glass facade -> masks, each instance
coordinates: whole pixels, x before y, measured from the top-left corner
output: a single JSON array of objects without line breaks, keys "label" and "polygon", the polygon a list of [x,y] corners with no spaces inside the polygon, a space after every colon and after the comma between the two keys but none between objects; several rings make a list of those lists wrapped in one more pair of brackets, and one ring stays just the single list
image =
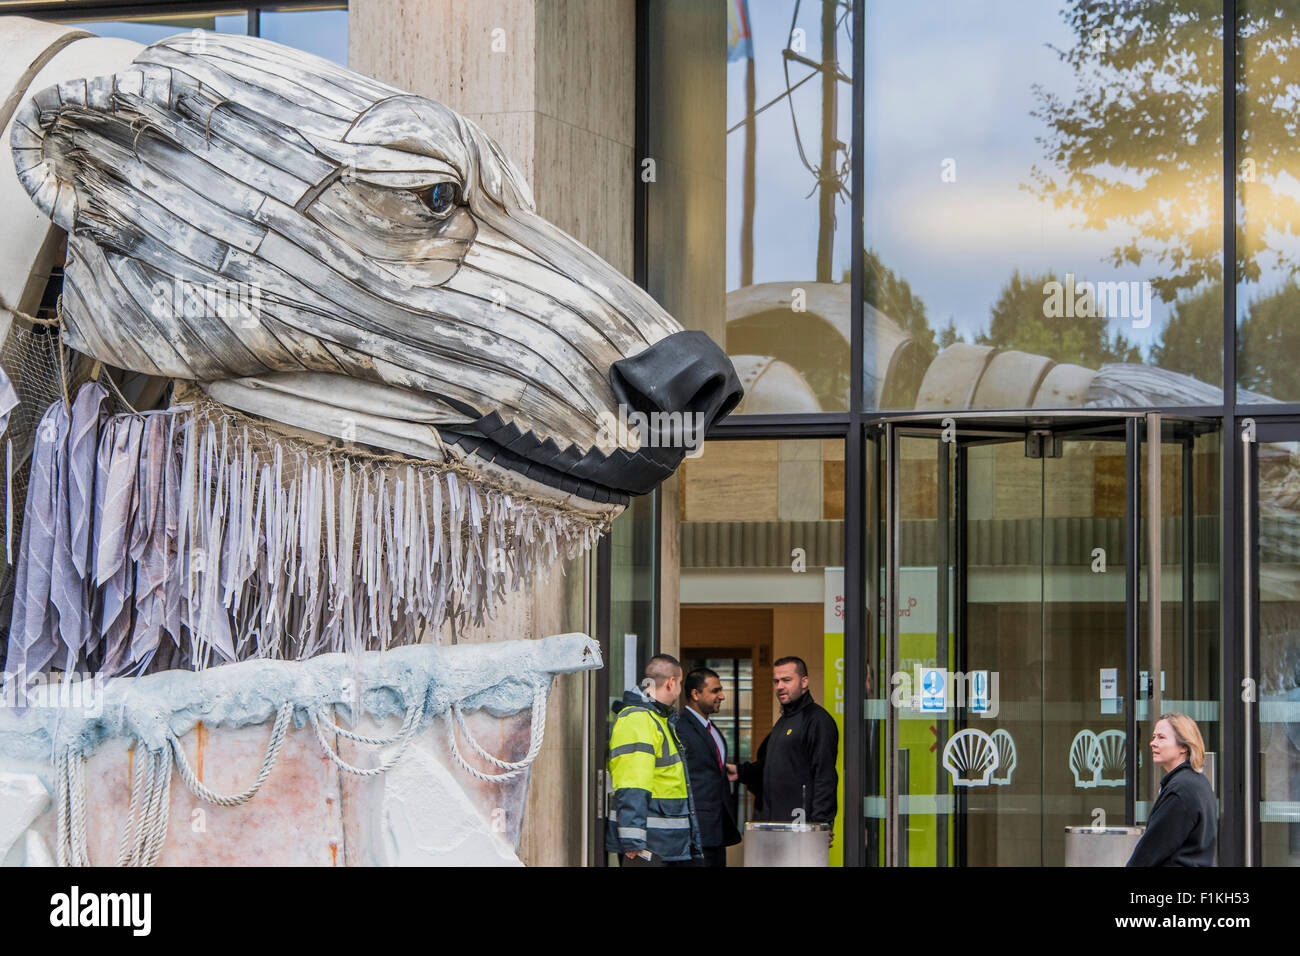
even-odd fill
[{"label": "glass facade", "polygon": [[1300,14],[1294,5],[1242,0],[1236,4],[1239,93],[1237,120],[1238,229],[1236,234],[1237,364],[1238,402],[1300,402],[1300,377],[1291,358],[1300,342],[1300,327],[1296,319],[1300,296],[1295,280],[1300,266],[1300,183],[1290,165],[1300,134],[1294,119],[1300,82]]},{"label": "glass facade", "polygon": [[989,17],[986,5],[925,1],[866,5],[864,280],[871,309],[864,318],[866,343],[903,330],[925,358],[925,373],[886,395],[865,395],[869,407],[933,409],[1218,404],[1222,388],[1222,208],[1221,21],[1191,4],[1106,5],[1023,1],[1000,5],[998,18]]},{"label": "glass facade", "polygon": [[610,568],[608,587],[610,607],[610,647],[607,664],[609,671],[609,704],[622,699],[624,690],[635,689],[650,657],[658,651],[655,612],[655,545],[656,499],[653,495],[634,498],[626,510],[615,520],[609,536]]},{"label": "glass facade", "polygon": [[[1300,444],[1300,379],[1295,371],[1298,181],[1295,174],[1298,11],[1263,2],[1107,4],[1070,0],[956,4],[942,0],[643,0],[638,38],[637,260],[646,289],[686,327],[708,332],[734,360],[746,400],[675,477],[677,496],[636,499],[608,537],[602,574],[609,697],[617,697],[661,643],[661,575],[679,577],[681,659],[719,671],[729,698],[718,718],[735,755],[752,754],[775,718],[771,661],[789,652],[809,660],[812,691],[841,724],[841,817],[836,823],[837,861],[865,866],[1062,865],[1066,826],[1143,823],[1160,780],[1146,747],[1157,714],[1178,709],[1199,722],[1219,803],[1221,863],[1283,865],[1300,862],[1300,745],[1292,522]],[[230,5],[80,23],[94,32],[149,42],[188,29],[255,33],[345,62],[347,9]],[[671,561],[660,530],[675,528],[681,561]],[[587,608],[577,575],[569,603]]]},{"label": "glass facade", "polygon": [[[108,19],[97,19],[90,7],[78,16],[62,12],[58,19],[100,36],[125,39],[148,45],[178,33],[202,31],[260,36],[347,65],[348,13],[346,5],[317,4],[307,8],[268,6],[262,7],[242,4],[208,5],[199,3],[182,12],[150,13],[142,7],[139,13]],[[52,8],[53,4],[38,5],[16,12],[39,13]],[[74,4],[59,4],[66,8]]]},{"label": "glass facade", "polygon": [[[647,152],[654,179],[647,193],[648,289],[686,325],[707,331],[728,352],[748,390],[742,413],[836,411],[848,408],[851,325],[849,286],[852,268],[848,145],[852,130],[851,39],[847,5],[765,3],[745,5],[670,0],[652,4],[648,38]],[[833,71],[818,70],[821,61],[837,64]]]},{"label": "glass facade", "polygon": [[1260,495],[1258,523],[1259,626],[1259,786],[1262,864],[1281,866],[1300,866],[1300,617],[1300,574],[1300,538],[1297,534],[1300,507],[1294,495],[1300,464],[1300,440],[1260,443],[1257,462]]},{"label": "glass facade", "polygon": [[[687,563],[728,561],[775,501],[787,447],[833,447],[843,462],[835,495],[839,555],[818,557],[829,568],[843,566],[845,802],[863,808],[842,821],[846,862],[870,865],[1063,865],[1066,826],[1143,824],[1161,779],[1146,746],[1160,712],[1181,711],[1198,721],[1219,806],[1221,863],[1289,863],[1296,852],[1289,711],[1286,520],[1299,426],[1291,366],[1298,188],[1285,160],[1294,150],[1296,11],[1265,3],[1193,4],[1008,3],[990,4],[648,0],[642,29],[641,150],[658,178],[642,176],[639,245],[647,287],[686,327],[704,329],[734,358],[747,398],[682,473],[682,625],[696,612],[742,621],[747,598],[728,572]],[[999,700],[924,708],[924,679],[934,670],[972,692],[978,677]],[[992,746],[988,779],[961,764]],[[752,721],[756,741],[766,723],[756,693]],[[739,627],[755,635],[771,625],[755,617]]]}]

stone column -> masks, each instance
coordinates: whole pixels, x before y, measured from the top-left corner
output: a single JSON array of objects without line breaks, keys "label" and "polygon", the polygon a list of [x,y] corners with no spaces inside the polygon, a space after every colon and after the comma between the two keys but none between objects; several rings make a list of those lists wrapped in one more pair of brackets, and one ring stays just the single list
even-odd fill
[{"label": "stone column", "polygon": [[[353,0],[349,5],[349,68],[444,103],[486,129],[521,168],[533,189],[539,214],[580,240],[627,275],[632,270],[635,85],[635,0]],[[581,865],[581,834],[585,825],[582,708],[585,675],[571,675],[557,681],[550,700],[545,743],[534,768],[519,852],[530,865]],[[591,630],[585,616],[590,597],[584,588],[585,568],[578,562],[562,577],[558,568],[530,594],[510,603],[489,626],[456,635],[459,642],[535,638],[567,630]],[[603,764],[603,754],[591,754],[592,767]]]}]

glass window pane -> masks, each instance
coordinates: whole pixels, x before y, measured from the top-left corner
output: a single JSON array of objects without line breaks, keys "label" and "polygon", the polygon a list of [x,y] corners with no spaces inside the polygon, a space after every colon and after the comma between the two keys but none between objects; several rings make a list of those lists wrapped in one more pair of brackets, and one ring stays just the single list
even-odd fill
[{"label": "glass window pane", "polygon": [[259,36],[326,58],[346,67],[348,47],[348,12],[344,7],[337,9],[322,9],[279,11],[262,9],[259,18]]},{"label": "glass window pane", "polygon": [[177,34],[200,30],[241,35],[247,33],[247,16],[244,12],[235,13],[225,12],[207,13],[197,12],[182,16],[154,16],[114,20],[72,21],[77,27],[99,36],[131,40],[147,45]]},{"label": "glass window pane", "polygon": [[1244,0],[1237,4],[1237,56],[1245,91],[1237,112],[1237,141],[1239,154],[1237,259],[1238,401],[1300,401],[1300,369],[1293,357],[1300,346],[1300,291],[1295,280],[1300,264],[1300,180],[1295,175],[1293,159],[1300,142],[1294,116],[1300,104],[1300,11],[1293,5]]},{"label": "glass window pane", "polygon": [[992,18],[986,5],[911,0],[866,5],[865,230],[866,363],[877,382],[865,398],[879,407],[928,409],[1220,404],[1222,399],[1222,189],[1221,18],[1218,5],[1110,4],[1008,0]]},{"label": "glass window pane", "polygon": [[[786,440],[782,441],[706,442],[701,457],[687,460],[679,472],[681,517],[680,544],[681,649],[684,660],[707,659],[723,680],[727,699],[716,718],[738,760],[751,761],[782,712],[773,684],[774,662],[786,656],[799,656],[807,664],[808,694],[839,723],[844,741],[842,700],[836,700],[843,633],[826,624],[838,595],[843,593],[843,442],[827,440]],[[764,806],[755,819],[789,822],[790,807]],[[839,804],[843,814],[842,772]]]},{"label": "glass window pane", "polygon": [[1277,442],[1258,445],[1259,528],[1257,545],[1259,620],[1259,815],[1263,866],[1300,866],[1300,639],[1300,513],[1294,490],[1300,467],[1300,442]]},{"label": "glass window pane", "polygon": [[654,540],[655,498],[651,495],[632,498],[628,507],[613,523],[610,534],[611,559],[610,566],[610,675],[609,690],[612,700],[621,700],[625,690],[636,689],[648,660],[657,650],[654,645]]},{"label": "glass window pane", "polygon": [[850,5],[832,0],[799,3],[794,0],[653,0],[649,20],[649,154],[654,162],[654,180],[647,193],[647,288],[684,326],[707,331],[730,354],[748,391],[738,413],[811,412],[848,408],[851,270],[848,148],[852,129]]}]

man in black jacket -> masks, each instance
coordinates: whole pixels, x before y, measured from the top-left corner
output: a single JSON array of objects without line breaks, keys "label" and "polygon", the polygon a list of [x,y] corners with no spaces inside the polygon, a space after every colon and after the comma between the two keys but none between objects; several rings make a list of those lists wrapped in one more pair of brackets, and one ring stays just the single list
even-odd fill
[{"label": "man in black jacket", "polygon": [[782,714],[758,750],[757,760],[739,767],[739,778],[756,796],[756,819],[772,822],[833,823],[837,812],[837,776],[838,729],[832,716],[814,701],[810,692],[805,661],[797,657],[785,657],[776,661],[773,667],[773,679]]},{"label": "man in black jacket", "polygon": [[728,781],[734,768],[727,763],[726,741],[710,719],[720,708],[725,696],[718,674],[709,668],[698,668],[685,677],[683,692],[686,706],[676,728],[683,746],[704,857],[692,864],[709,867],[726,867],[726,847],[740,842]]}]

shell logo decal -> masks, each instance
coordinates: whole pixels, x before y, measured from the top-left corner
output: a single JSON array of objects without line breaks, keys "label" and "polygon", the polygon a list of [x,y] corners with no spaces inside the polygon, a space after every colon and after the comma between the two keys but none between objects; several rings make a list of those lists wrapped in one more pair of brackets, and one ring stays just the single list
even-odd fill
[{"label": "shell logo decal", "polygon": [[1006,730],[998,729],[991,735],[974,728],[967,728],[952,736],[945,746],[942,760],[944,768],[950,773],[953,786],[972,786],[1009,785],[1017,762],[1014,740]]},{"label": "shell logo decal", "polygon": [[1117,729],[1107,730],[1100,734],[1084,729],[1077,734],[1070,745],[1068,761],[1077,788],[1110,787],[1124,787],[1126,772],[1125,732]]}]

